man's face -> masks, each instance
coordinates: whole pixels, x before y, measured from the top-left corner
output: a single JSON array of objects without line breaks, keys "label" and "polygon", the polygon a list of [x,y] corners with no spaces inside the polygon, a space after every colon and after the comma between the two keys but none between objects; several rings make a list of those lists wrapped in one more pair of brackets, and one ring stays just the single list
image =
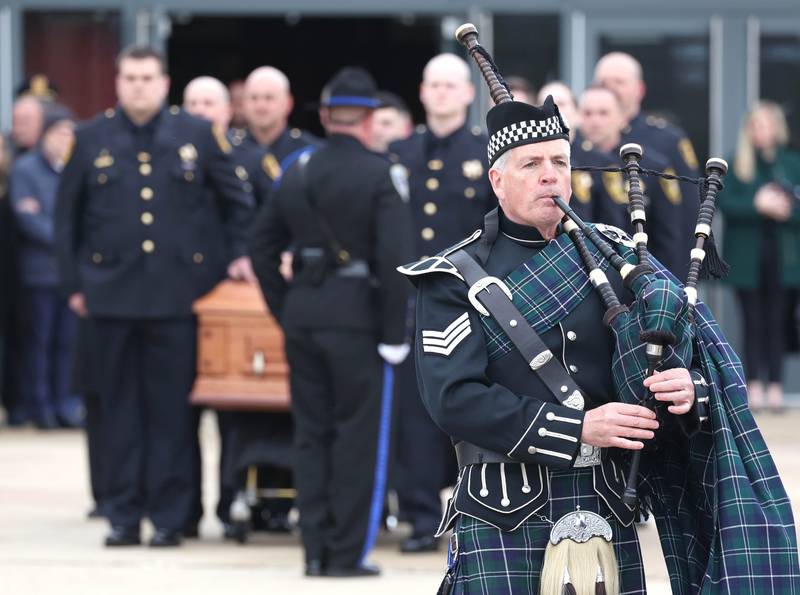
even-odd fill
[{"label": "man's face", "polygon": [[612,92],[604,89],[589,89],[582,95],[580,108],[581,130],[584,137],[604,150],[610,150],[616,147],[619,141],[620,132],[625,127],[625,120],[619,102]]},{"label": "man's face", "polygon": [[32,97],[25,97],[16,102],[13,109],[11,136],[16,146],[25,149],[29,149],[35,146],[38,141],[41,134],[44,118],[42,105],[38,100]]},{"label": "man's face", "polygon": [[557,195],[568,201],[571,195],[570,147],[567,140],[558,139],[511,148],[503,172],[490,168],[490,180],[505,214],[514,222],[535,227],[541,231],[553,229],[565,215],[552,199]]},{"label": "man's face", "polygon": [[453,117],[464,114],[474,99],[474,88],[471,82],[465,79],[462,70],[448,68],[446,64],[440,64],[433,68],[429,68],[425,74],[420,90],[420,100],[429,116],[442,118]]},{"label": "man's face", "polygon": [[73,142],[75,124],[69,120],[63,120],[49,127],[42,140],[42,145],[45,153],[51,158],[62,163],[64,162]]},{"label": "man's face", "polygon": [[198,86],[189,87],[184,95],[184,109],[191,114],[210,121],[217,127],[222,130],[227,130],[231,117],[231,112],[230,105],[226,102],[224,97],[216,90],[212,88],[196,85]]},{"label": "man's face", "polygon": [[249,126],[262,129],[272,129],[279,126],[284,126],[293,107],[293,102],[290,94],[279,82],[268,77],[262,77],[246,82],[243,100],[243,110],[245,118]]},{"label": "man's face", "polygon": [[410,134],[412,130],[412,126],[410,118],[406,113],[400,111],[393,107],[387,107],[374,110],[372,129],[372,139],[370,143],[372,150],[379,152],[385,152],[391,142],[407,138]]},{"label": "man's face", "polygon": [[613,90],[619,98],[624,113],[630,118],[638,113],[645,91],[644,85],[637,75],[633,65],[624,60],[612,58],[599,63],[595,73],[595,83]]},{"label": "man's face", "polygon": [[119,103],[126,112],[140,114],[155,113],[162,105],[166,99],[169,87],[169,78],[162,72],[160,62],[155,58],[124,58],[119,65],[119,71],[116,78],[116,90]]}]

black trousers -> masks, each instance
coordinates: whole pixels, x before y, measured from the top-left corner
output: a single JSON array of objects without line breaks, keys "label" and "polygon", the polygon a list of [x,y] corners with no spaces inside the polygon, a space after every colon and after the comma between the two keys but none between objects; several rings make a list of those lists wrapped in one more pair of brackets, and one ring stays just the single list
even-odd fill
[{"label": "black trousers", "polygon": [[411,523],[414,537],[432,536],[438,527],[442,513],[440,490],[456,482],[457,468],[453,446],[449,438],[433,421],[425,408],[418,390],[413,349],[406,360],[396,367],[396,381],[395,388],[398,416],[396,424],[397,488],[402,517]]},{"label": "black trousers", "polygon": [[771,233],[763,233],[761,240],[761,259],[760,274],[757,288],[750,290],[738,290],[737,294],[742,308],[744,323],[744,371],[748,381],[758,380],[763,382],[780,383],[782,379],[782,372],[785,349],[786,326],[794,323],[787,309],[787,291],[782,285],[780,278],[779,259],[776,229]]},{"label": "black trousers", "polygon": [[375,485],[376,455],[381,421],[383,368],[372,333],[343,330],[309,330],[285,328],[285,347],[289,365],[295,433],[295,484],[298,491],[297,504],[300,514],[300,526],[307,560],[320,559],[335,567],[352,567],[361,563],[369,548],[370,533],[377,531],[377,522],[370,513],[377,499],[382,506],[383,495]]},{"label": "black trousers", "polygon": [[193,423],[192,409],[188,400],[195,374],[196,348],[196,324],[193,317],[159,320],[95,319],[99,387],[108,458],[108,517],[112,525],[135,526],[147,515],[156,527],[180,531],[191,518],[195,477]]}]

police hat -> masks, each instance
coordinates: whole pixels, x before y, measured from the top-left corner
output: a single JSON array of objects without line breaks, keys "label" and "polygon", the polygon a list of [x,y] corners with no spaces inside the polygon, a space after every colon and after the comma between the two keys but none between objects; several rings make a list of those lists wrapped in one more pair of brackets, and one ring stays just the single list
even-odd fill
[{"label": "police hat", "polygon": [[490,166],[504,153],[510,149],[519,146],[558,139],[563,139],[569,141],[569,129],[552,97],[548,95],[542,106],[535,106],[520,102],[512,101],[498,104],[489,111],[486,118],[489,136],[488,153],[488,158]]},{"label": "police hat", "polygon": [[373,109],[381,106],[375,81],[367,71],[359,67],[345,67],[336,73],[323,89],[320,101],[320,105],[324,107],[364,107]]},{"label": "police hat", "polygon": [[34,74],[18,86],[15,93],[15,97],[20,97],[24,95],[31,95],[43,101],[53,101],[57,99],[58,93],[58,89],[53,85],[46,75],[42,74]]}]

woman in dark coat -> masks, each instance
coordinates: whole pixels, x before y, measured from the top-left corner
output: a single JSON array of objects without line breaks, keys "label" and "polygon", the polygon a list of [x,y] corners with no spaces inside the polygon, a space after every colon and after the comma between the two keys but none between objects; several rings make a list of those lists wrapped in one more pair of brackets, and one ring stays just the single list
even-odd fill
[{"label": "woman in dark coat", "polygon": [[733,166],[718,204],[725,216],[724,255],[731,267],[727,282],[735,288],[743,311],[745,346],[744,366],[751,408],[758,409],[766,404],[773,410],[781,409],[783,396],[782,375],[786,329],[795,323],[790,301],[790,292],[800,286],[800,212],[797,208],[800,188],[800,154],[786,149],[789,136],[786,120],[779,106],[762,100],[749,112],[744,121],[737,150],[732,161]]}]

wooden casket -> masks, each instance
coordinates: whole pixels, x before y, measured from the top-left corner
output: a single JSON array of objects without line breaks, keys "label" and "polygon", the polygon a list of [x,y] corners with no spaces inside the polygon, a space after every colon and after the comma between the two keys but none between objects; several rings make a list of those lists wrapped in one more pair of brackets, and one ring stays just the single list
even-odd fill
[{"label": "wooden casket", "polygon": [[198,318],[197,376],[191,397],[191,403],[219,409],[275,411],[289,411],[290,402],[288,367],[284,351],[284,336],[275,319],[269,314],[259,288],[243,282],[227,280],[217,285],[212,291],[194,303],[193,308]]}]

